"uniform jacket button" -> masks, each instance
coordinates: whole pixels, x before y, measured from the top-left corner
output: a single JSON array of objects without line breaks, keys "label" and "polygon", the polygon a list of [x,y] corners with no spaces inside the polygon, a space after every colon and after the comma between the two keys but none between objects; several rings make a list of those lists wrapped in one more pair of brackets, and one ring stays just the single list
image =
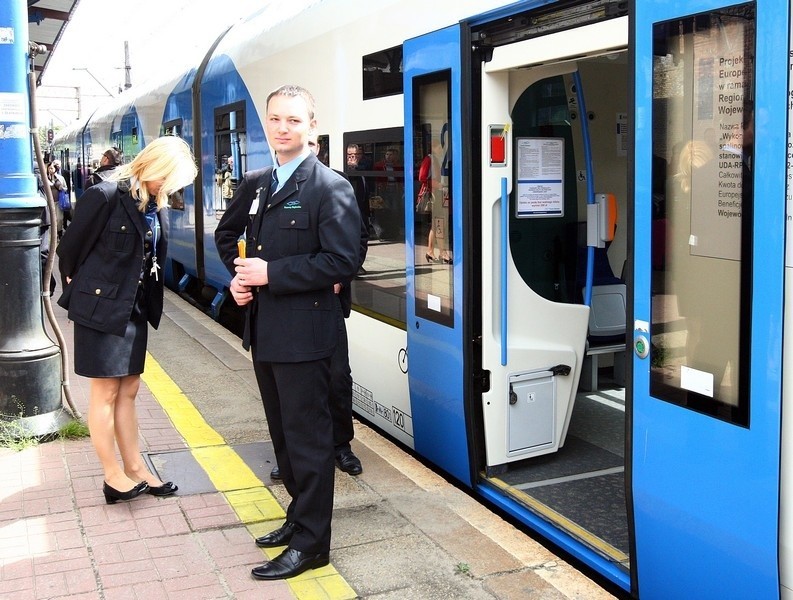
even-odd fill
[{"label": "uniform jacket button", "polygon": [[257,245],[257,250],[261,250],[262,248],[262,246],[261,245]]},{"label": "uniform jacket button", "polygon": [[121,228],[122,231],[125,231],[126,230],[126,226],[124,225],[122,225]]},{"label": "uniform jacket button", "polygon": [[318,301],[314,301],[314,307],[318,307],[319,306],[319,302]]},{"label": "uniform jacket button", "polygon": [[295,220],[291,220],[290,225],[294,226],[295,224]]},{"label": "uniform jacket button", "polygon": [[146,237],[152,237],[152,232],[150,231],[148,231],[146,235],[148,236]]},{"label": "uniform jacket button", "polygon": [[94,290],[96,295],[100,295],[101,294],[101,290],[102,289],[98,288]]}]

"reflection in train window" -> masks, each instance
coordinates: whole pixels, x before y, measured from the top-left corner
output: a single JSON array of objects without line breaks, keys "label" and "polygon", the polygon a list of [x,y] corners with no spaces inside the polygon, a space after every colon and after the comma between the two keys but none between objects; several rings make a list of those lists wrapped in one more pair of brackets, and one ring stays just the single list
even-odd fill
[{"label": "reflection in train window", "polygon": [[747,4],[656,25],[654,35],[653,82],[652,262],[651,395],[736,424],[747,425],[749,412],[749,367],[753,185],[752,174],[754,112],[753,108],[755,37],[755,4]]},{"label": "reflection in train window", "polygon": [[353,187],[361,214],[369,233],[368,251],[365,263],[352,284],[352,298],[357,310],[379,317],[393,325],[404,328],[406,319],[405,295],[406,291],[405,266],[404,185],[404,144],[402,127],[345,133],[344,139],[344,171]]},{"label": "reflection in train window", "polygon": [[402,62],[403,52],[402,46],[398,46],[364,56],[362,60],[363,82],[363,99],[365,100],[402,93],[403,87]]},{"label": "reflection in train window", "polygon": [[414,132],[416,165],[414,165],[416,198],[411,200],[414,204],[415,226],[415,309],[417,315],[453,327],[453,260],[452,225],[451,137],[450,126],[451,110],[450,73],[444,72],[416,79],[414,94],[414,120],[412,124]]},{"label": "reflection in train window", "polygon": [[212,204],[215,217],[218,221],[224,212],[236,189],[237,183],[241,181],[246,168],[246,126],[244,101],[215,109],[214,121],[215,125],[215,183]]}]

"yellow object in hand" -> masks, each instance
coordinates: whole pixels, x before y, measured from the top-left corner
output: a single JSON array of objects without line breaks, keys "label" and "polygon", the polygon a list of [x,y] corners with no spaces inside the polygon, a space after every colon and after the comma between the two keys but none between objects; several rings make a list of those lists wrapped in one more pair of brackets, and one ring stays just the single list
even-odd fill
[{"label": "yellow object in hand", "polygon": [[238,249],[238,253],[240,258],[246,258],[246,242],[244,239],[240,239],[237,243]]}]

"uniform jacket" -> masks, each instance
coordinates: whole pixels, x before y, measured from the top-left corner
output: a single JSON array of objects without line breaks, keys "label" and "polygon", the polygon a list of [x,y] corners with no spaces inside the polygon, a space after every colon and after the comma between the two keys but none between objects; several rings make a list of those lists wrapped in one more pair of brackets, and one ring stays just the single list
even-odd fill
[{"label": "uniform jacket", "polygon": [[[352,304],[351,285],[351,280],[342,281],[342,288],[338,295],[344,317],[348,318],[351,313]],[[361,216],[360,227],[360,242],[359,261],[358,268],[360,269],[364,264],[368,250],[368,241],[369,237],[368,228],[362,214]],[[346,180],[350,181],[347,175],[339,170],[332,169],[338,174]]]},{"label": "uniform jacket", "polygon": [[[247,257],[260,257],[268,263],[268,285],[255,289],[253,302],[248,305],[248,315],[242,343],[248,349],[253,339],[254,361],[299,362],[329,357],[335,348],[338,328],[337,314],[338,302],[333,291],[333,283],[351,280],[357,272],[360,261],[360,215],[352,188],[348,181],[323,165],[312,153],[305,159],[277,193],[270,195],[272,167],[246,172],[216,230],[215,237],[220,256],[233,277],[236,273],[233,261],[237,256],[237,240],[247,230]],[[255,197],[259,199],[258,211],[250,218],[249,211]]]},{"label": "uniform jacket", "polygon": [[[139,285],[146,247],[152,240],[126,182],[107,181],[88,188],[77,203],[73,221],[65,231],[56,251],[62,276],[73,278],[58,301],[60,306],[68,310],[69,319],[82,325],[110,334],[123,335],[131,315]],[[158,280],[150,279],[146,298],[149,322],[157,329],[162,314],[164,272],[160,269]],[[167,210],[161,210],[158,214],[161,225],[157,248],[157,262],[163,269],[166,262],[167,240]]]}]

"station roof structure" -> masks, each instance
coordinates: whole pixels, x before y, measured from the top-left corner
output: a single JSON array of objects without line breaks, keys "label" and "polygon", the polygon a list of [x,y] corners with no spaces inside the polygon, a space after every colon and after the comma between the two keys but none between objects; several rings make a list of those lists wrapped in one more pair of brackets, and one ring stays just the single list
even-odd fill
[{"label": "station roof structure", "polygon": [[28,10],[29,40],[45,47],[47,52],[36,55],[34,62],[37,84],[41,85],[41,79],[52,56],[80,0],[27,0]]}]

